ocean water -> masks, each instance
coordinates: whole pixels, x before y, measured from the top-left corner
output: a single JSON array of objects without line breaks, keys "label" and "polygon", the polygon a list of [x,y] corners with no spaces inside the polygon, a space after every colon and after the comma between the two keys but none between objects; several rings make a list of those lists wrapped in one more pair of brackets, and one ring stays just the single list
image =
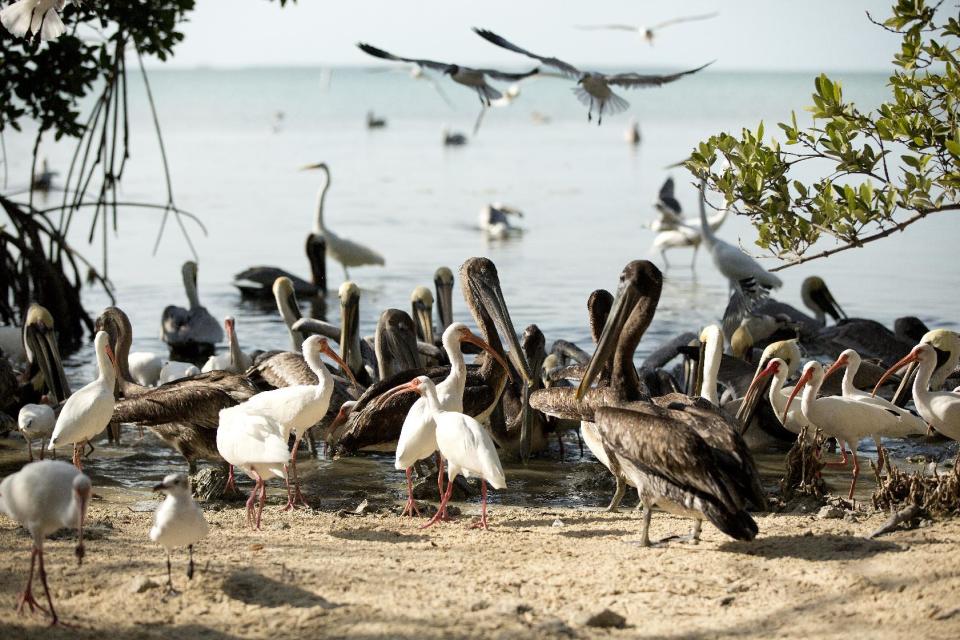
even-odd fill
[{"label": "ocean water", "polygon": [[[662,88],[622,92],[632,105],[628,112],[590,124],[566,80],[542,78],[521,84],[521,95],[510,107],[490,109],[477,136],[461,149],[442,146],[443,127],[469,134],[480,107],[476,95],[447,81],[441,86],[454,105],[450,108],[426,81],[411,79],[405,71],[335,68],[154,70],[150,74],[170,166],[177,205],[200,216],[209,233],[186,223],[199,254],[201,300],[215,316],[234,315],[243,348],[287,348],[287,334],[274,309],[245,303],[230,283],[234,273],[254,264],[276,265],[304,276],[309,274],[302,244],[312,225],[319,175],[298,167],[324,160],[332,169],[332,184],[326,200],[326,222],[335,232],[379,250],[386,258],[386,267],[357,268],[350,274],[362,289],[361,322],[363,334],[371,334],[383,308],[409,309],[409,292],[419,284],[431,286],[434,269],[444,264],[455,270],[469,256],[486,255],[496,263],[517,332],[536,322],[550,341],[563,337],[590,349],[584,301],[594,288],[615,288],[621,268],[630,260],[650,257],[654,233],[646,227],[654,215],[651,203],[665,177],[673,175],[686,215],[696,215],[696,192],[686,171],[665,167],[686,157],[696,143],[710,134],[764,124],[769,136],[795,109],[803,122],[814,73],[728,73],[710,70]],[[890,322],[899,315],[916,315],[934,326],[957,326],[956,246],[960,233],[954,214],[941,214],[885,241],[781,272],[786,286],[776,296],[799,306],[799,285],[808,274],[822,275],[847,313]],[[164,351],[158,337],[161,311],[168,304],[186,304],[178,267],[191,255],[175,224],[168,224],[156,255],[151,254],[161,217],[153,210],[127,209],[121,212],[118,235],[109,238],[109,271],[118,302],[134,322],[134,350]],[[640,349],[641,355],[672,335],[718,320],[726,304],[727,286],[703,252],[691,270],[689,249],[673,251],[657,316]],[[123,200],[163,203],[166,196],[160,158],[140,78],[130,76],[131,158],[121,191]],[[476,227],[479,209],[496,200],[524,210],[522,237],[490,243]],[[883,74],[836,73],[847,96],[865,108],[882,101],[887,92]],[[11,189],[28,181],[32,134],[6,134]],[[718,235],[756,251],[754,230],[745,219],[729,219]],[[76,217],[70,241],[97,261],[101,245],[87,245],[91,208]],[[53,167],[65,172],[73,146],[48,138],[40,148]],[[93,375],[90,347],[70,356],[69,374],[78,386]],[[335,294],[343,276],[340,266],[328,260],[330,321],[338,322]],[[631,116],[639,121],[644,141],[636,148],[624,142],[624,133]],[[82,298],[93,316],[108,302],[99,290],[89,287]],[[365,115],[369,109],[389,120],[385,130],[366,130]],[[457,290],[455,317],[470,321]]]}]

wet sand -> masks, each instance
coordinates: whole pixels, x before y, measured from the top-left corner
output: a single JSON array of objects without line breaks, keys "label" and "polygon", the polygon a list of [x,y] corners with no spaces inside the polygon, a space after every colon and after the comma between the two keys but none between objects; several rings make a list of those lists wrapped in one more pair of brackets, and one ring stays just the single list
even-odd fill
[{"label": "wet sand", "polygon": [[[458,520],[421,531],[419,523],[388,512],[348,515],[326,507],[310,512],[281,513],[279,492],[271,494],[260,533],[246,529],[243,505],[206,505],[212,534],[196,548],[197,570],[193,581],[186,580],[186,551],[174,556],[174,582],[182,594],[164,599],[165,555],[146,538],[153,513],[135,511],[149,495],[106,488],[92,505],[88,520],[91,532],[83,567],[75,566],[72,536],[47,541],[48,569],[59,612],[75,629],[49,629],[40,615],[17,616],[12,608],[27,571],[30,541],[24,531],[0,515],[0,638],[219,638],[300,637],[521,638],[596,637],[708,638],[713,637],[958,637],[960,627],[960,520],[950,520],[872,540],[865,538],[887,518],[866,509],[844,519],[820,519],[813,513],[759,514],[760,537],[751,543],[733,542],[706,523],[700,544],[673,542],[653,549],[637,546],[642,515],[633,509],[611,515],[595,509],[491,507],[491,531],[468,529],[479,505],[467,502]],[[690,521],[657,512],[650,531],[654,539],[688,532]],[[587,627],[585,617],[607,609],[625,617],[625,628]],[[155,584],[138,593],[133,585],[144,578]]]}]

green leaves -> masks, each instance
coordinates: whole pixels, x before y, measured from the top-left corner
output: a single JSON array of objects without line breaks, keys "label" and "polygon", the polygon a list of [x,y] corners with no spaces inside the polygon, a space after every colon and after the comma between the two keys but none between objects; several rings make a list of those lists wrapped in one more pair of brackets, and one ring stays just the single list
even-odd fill
[{"label": "green leaves", "polygon": [[[811,107],[812,126],[800,127],[794,111],[788,123],[777,123],[785,139],[765,142],[763,122],[755,132],[745,128],[738,137],[723,132],[698,145],[686,163],[687,169],[733,203],[734,210],[750,218],[758,231],[758,245],[778,256],[798,260],[817,242],[827,237],[851,247],[882,236],[906,212],[915,212],[908,220],[912,222],[932,211],[960,208],[957,195],[960,188],[960,72],[958,68],[960,23],[953,15],[938,25],[936,6],[930,7],[922,0],[899,0],[883,26],[901,33],[901,47],[893,62],[900,68],[890,76],[891,98],[869,114],[859,111],[853,103],[844,103],[841,84],[822,74],[815,78]],[[810,183],[790,176],[796,165],[812,162],[822,177]],[[719,170],[720,158],[730,166]]]}]

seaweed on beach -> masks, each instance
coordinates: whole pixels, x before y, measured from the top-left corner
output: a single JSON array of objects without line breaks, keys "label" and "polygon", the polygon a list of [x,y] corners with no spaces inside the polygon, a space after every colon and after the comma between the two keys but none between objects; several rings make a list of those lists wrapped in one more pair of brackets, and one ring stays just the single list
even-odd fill
[{"label": "seaweed on beach", "polygon": [[826,496],[826,486],[821,474],[824,464],[820,456],[820,451],[825,439],[819,429],[809,443],[807,437],[807,427],[803,427],[798,435],[797,439],[786,455],[784,475],[780,482],[780,491],[784,500],[788,501],[798,495],[820,498]]},{"label": "seaweed on beach", "polygon": [[871,461],[871,466],[877,479],[877,488],[872,497],[872,501],[875,508],[886,511],[912,505],[916,506],[923,515],[932,518],[943,518],[960,514],[960,454],[951,469],[947,473],[939,474],[934,466],[933,475],[927,475],[920,470],[910,473],[902,471],[887,458],[883,466],[887,475],[881,475],[881,469]]}]

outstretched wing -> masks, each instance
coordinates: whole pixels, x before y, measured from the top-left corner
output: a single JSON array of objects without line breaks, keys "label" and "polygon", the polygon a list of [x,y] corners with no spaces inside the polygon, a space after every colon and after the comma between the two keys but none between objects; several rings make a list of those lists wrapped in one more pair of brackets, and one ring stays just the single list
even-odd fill
[{"label": "outstretched wing", "polygon": [[356,43],[359,48],[370,56],[388,60],[406,62],[416,64],[420,66],[440,71],[447,69],[450,65],[446,63],[423,59],[414,59],[397,56],[371,45],[364,43]]},{"label": "outstretched wing", "polygon": [[577,77],[582,74],[577,68],[570,64],[556,58],[540,56],[515,45],[497,34],[489,30],[474,28],[474,32],[489,42],[495,45],[540,61],[546,65],[557,69],[567,77]]},{"label": "outstretched wing", "polygon": [[672,74],[661,75],[659,74],[648,74],[624,73],[607,76],[606,80],[608,84],[631,88],[654,86],[658,86],[675,81],[682,77],[696,73],[709,66],[716,61],[711,61],[699,67]]},{"label": "outstretched wing", "polygon": [[608,30],[627,31],[636,32],[641,31],[639,27],[633,25],[619,24],[604,24],[602,25],[576,25],[575,28],[582,30]]},{"label": "outstretched wing", "polygon": [[535,68],[526,72],[514,73],[504,72],[494,69],[477,69],[475,70],[497,80],[514,81],[519,81],[539,73],[539,68]]},{"label": "outstretched wing", "polygon": [[706,14],[701,14],[674,18],[660,23],[650,28],[653,30],[657,30],[669,26],[680,23],[704,20],[719,16],[718,11]]}]

